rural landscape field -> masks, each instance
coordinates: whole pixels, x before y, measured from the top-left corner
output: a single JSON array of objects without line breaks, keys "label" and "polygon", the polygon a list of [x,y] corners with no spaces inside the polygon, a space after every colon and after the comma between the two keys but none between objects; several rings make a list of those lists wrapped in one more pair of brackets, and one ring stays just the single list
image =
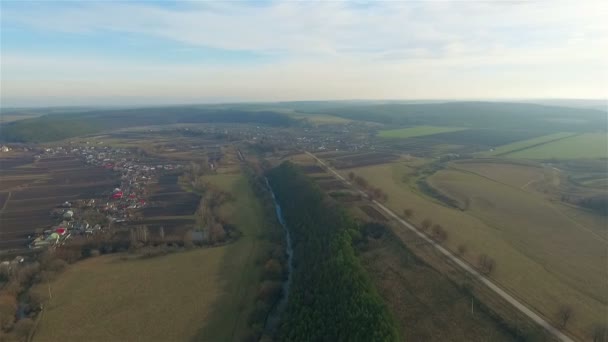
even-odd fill
[{"label": "rural landscape field", "polygon": [[460,1],[176,1],[128,0],[75,2],[2,0],[0,8],[0,342],[238,342],[307,341],[608,342],[608,109],[604,79],[608,68],[607,1],[564,2]]},{"label": "rural landscape field", "polygon": [[[39,341],[133,339],[187,340],[291,339],[299,330],[284,330],[296,321],[281,317],[300,317],[288,300],[290,290],[297,294],[307,256],[298,247],[303,236],[285,235],[295,212],[283,219],[273,206],[286,205],[282,193],[274,201],[268,179],[271,171],[290,161],[331,201],[343,208],[357,228],[350,238],[356,267],[376,293],[392,322],[385,334],[403,339],[506,340],[596,339],[603,334],[608,300],[607,238],[607,133],[596,129],[606,120],[603,115],[583,108],[579,114],[589,121],[568,132],[553,116],[561,107],[546,107],[547,113],[533,115],[529,127],[540,121],[548,123],[531,130],[504,129],[468,118],[466,113],[440,115],[445,105],[429,104],[425,111],[438,111],[432,122],[411,126],[374,122],[373,111],[388,111],[397,120],[408,115],[411,105],[376,105],[352,118],[333,106],[322,116],[298,103],[290,110],[268,103],[262,116],[256,106],[181,110],[176,124],[154,123],[159,108],[155,108],[147,126],[139,126],[147,112],[138,108],[140,118],[128,128],[102,131],[45,143],[6,143],[10,151],[3,154],[2,233],[6,257],[23,254],[22,246],[31,243],[28,253],[42,273],[21,284],[21,309],[32,321],[29,338]],[[82,116],[85,122],[93,115],[113,126],[112,114],[86,114]],[[507,103],[492,106],[517,113],[519,106]],[[50,234],[57,239],[43,242],[37,237]],[[460,115],[459,126],[449,126],[455,115]],[[52,250],[61,261],[47,261]],[[214,116],[232,112],[219,122]],[[74,321],[81,322],[78,329],[69,328]],[[191,319],[170,320],[183,314]],[[9,131],[21,121],[7,124]],[[208,118],[193,116],[199,110]],[[69,235],[52,235],[66,229]]]}]

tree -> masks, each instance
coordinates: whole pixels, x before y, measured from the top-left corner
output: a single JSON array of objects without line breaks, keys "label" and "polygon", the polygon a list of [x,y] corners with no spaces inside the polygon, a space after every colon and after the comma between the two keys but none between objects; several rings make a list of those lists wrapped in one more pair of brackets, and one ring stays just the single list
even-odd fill
[{"label": "tree", "polygon": [[447,233],[441,225],[437,224],[435,224],[432,228],[432,238],[438,242],[440,243],[445,241],[446,240],[447,240],[448,235]]},{"label": "tree", "polygon": [[17,336],[21,337],[23,339],[27,338],[34,326],[34,323],[32,319],[28,318],[23,318],[18,321],[17,322],[14,327],[13,330]]},{"label": "tree", "polygon": [[359,186],[364,189],[367,188],[368,184],[368,182],[363,178],[359,176],[355,176],[354,180],[355,184]]},{"label": "tree", "polygon": [[411,218],[413,215],[413,211],[410,209],[404,209],[403,212],[403,216],[407,219]]},{"label": "tree", "polygon": [[495,260],[485,254],[481,254],[479,257],[478,262],[479,269],[482,274],[487,275],[491,274],[495,268]]},{"label": "tree", "polygon": [[608,325],[602,324],[596,324],[593,328],[592,334],[593,342],[608,342]]},{"label": "tree", "polygon": [[270,259],[265,263],[264,268],[264,274],[265,278],[270,279],[280,279],[282,275],[282,267],[280,263],[280,262],[275,259]]},{"label": "tree", "polygon": [[3,292],[0,296],[0,329],[8,330],[13,326],[15,318],[15,314],[17,309],[17,300],[14,296]]},{"label": "tree", "polygon": [[427,218],[428,219],[423,220],[421,223],[421,227],[423,230],[427,230],[432,224],[432,222],[431,220]]},{"label": "tree", "polygon": [[193,238],[193,232],[190,228],[190,230],[186,231],[183,238],[184,247],[186,248],[190,248],[194,247]]},{"label": "tree", "polygon": [[457,254],[460,256],[464,256],[466,254],[467,250],[467,246],[464,244],[459,244],[457,248]]},{"label": "tree", "polygon": [[573,315],[573,308],[569,305],[561,305],[558,309],[557,316],[559,328],[563,329],[571,319]]}]

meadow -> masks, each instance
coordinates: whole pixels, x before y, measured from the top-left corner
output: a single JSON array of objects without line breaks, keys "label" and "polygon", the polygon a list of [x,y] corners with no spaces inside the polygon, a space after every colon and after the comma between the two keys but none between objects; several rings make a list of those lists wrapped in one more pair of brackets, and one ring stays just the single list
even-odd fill
[{"label": "meadow", "polygon": [[225,213],[228,220],[242,232],[242,236],[233,243],[210,248],[203,248],[147,259],[133,259],[125,260],[119,255],[97,257],[76,263],[57,279],[51,283],[52,297],[45,310],[35,336],[36,341],[83,341],[134,340],[165,341],[186,340],[221,341],[242,340],[248,333],[248,317],[253,307],[258,287],[261,267],[256,261],[264,251],[265,242],[258,237],[264,230],[264,219],[261,204],[254,195],[243,175],[238,174],[204,176],[206,180],[226,191],[230,191],[236,199],[223,205],[220,210]]},{"label": "meadow", "polygon": [[412,127],[399,129],[383,130],[379,131],[378,136],[384,138],[407,138],[437,134],[462,130],[464,130],[467,128],[450,127],[428,126],[418,126]]}]

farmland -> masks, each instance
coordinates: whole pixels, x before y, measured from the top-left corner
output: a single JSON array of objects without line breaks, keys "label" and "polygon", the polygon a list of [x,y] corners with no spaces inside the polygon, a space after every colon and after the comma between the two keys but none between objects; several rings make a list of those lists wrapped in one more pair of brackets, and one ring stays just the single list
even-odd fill
[{"label": "farmland", "polygon": [[483,152],[482,155],[487,156],[492,156],[505,155],[512,152],[526,149],[535,146],[544,144],[549,142],[568,137],[573,135],[572,133],[560,132],[539,137],[515,142],[510,144],[500,146],[492,150],[494,151]]},{"label": "farmland", "polygon": [[80,262],[69,269],[51,284],[53,298],[48,304],[36,333],[34,341],[72,341],[147,340],[188,340],[198,335],[201,328],[212,315],[223,290],[223,264],[226,260],[226,248],[213,248],[180,253],[153,259],[122,261],[118,255],[103,256]]},{"label": "farmland", "polygon": [[24,246],[27,236],[40,231],[55,222],[49,215],[50,210],[64,202],[78,199],[94,197],[111,190],[118,182],[117,175],[110,171],[100,168],[87,167],[79,160],[73,157],[57,157],[34,161],[33,154],[24,152],[20,153],[11,158],[3,159],[1,163],[2,167],[0,171],[2,178],[0,185],[2,208],[0,215],[0,220],[2,243],[1,247],[7,247]]},{"label": "farmland", "polygon": [[255,198],[244,177],[238,174],[204,176],[207,181],[233,194],[237,200],[224,204],[221,210],[243,234],[236,242],[212,248],[206,248],[149,259],[122,260],[120,256],[104,256],[77,263],[52,284],[53,296],[34,340],[45,341],[54,340],[75,341],[79,340],[104,341],[115,339],[128,340],[180,340],[199,339],[212,341],[240,339],[248,333],[248,316],[255,301],[261,266],[255,262],[264,250],[264,242],[258,237],[264,228],[264,219],[259,201]]},{"label": "farmland", "polygon": [[608,158],[608,135],[605,133],[587,133],[574,136],[525,149],[515,152],[504,155],[510,158],[535,159],[581,159]]},{"label": "farmland", "polygon": [[415,127],[408,128],[389,130],[383,130],[379,132],[379,136],[383,138],[408,138],[420,136],[430,135],[442,133],[463,130],[466,128],[450,127],[422,126],[417,126]]}]

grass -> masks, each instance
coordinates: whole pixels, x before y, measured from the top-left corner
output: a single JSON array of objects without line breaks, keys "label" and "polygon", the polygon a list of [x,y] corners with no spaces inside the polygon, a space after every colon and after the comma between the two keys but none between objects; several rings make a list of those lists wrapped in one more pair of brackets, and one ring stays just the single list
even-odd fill
[{"label": "grass", "polygon": [[512,143],[505,145],[500,146],[490,151],[483,152],[479,155],[486,156],[493,156],[502,155],[514,151],[519,150],[546,143],[554,140],[559,139],[565,138],[574,135],[573,133],[559,132],[561,133],[557,133],[541,136],[536,138],[523,140]]},{"label": "grass", "polygon": [[416,127],[388,130],[383,130],[379,131],[378,136],[384,138],[408,138],[422,136],[431,135],[441,133],[457,131],[465,130],[467,128],[451,127],[425,126],[416,126]]},{"label": "grass", "polygon": [[122,261],[118,255],[106,256],[85,260],[72,266],[51,285],[53,297],[46,309],[35,339],[39,341],[127,341],[166,341],[189,340],[224,341],[241,340],[248,331],[247,319],[254,303],[259,279],[260,269],[256,262],[264,247],[258,236],[265,229],[261,205],[251,191],[244,176],[237,174],[205,177],[208,181],[232,193],[237,198],[220,209],[227,214],[228,219],[242,231],[243,236],[234,243],[218,247],[201,249],[149,259]]},{"label": "grass", "polygon": [[[380,187],[389,197],[387,206],[400,214],[404,208],[412,209],[414,213],[413,222],[419,224],[427,218],[443,226],[450,234],[445,246],[454,251],[461,243],[468,247],[466,259],[475,265],[478,255],[485,253],[496,259],[497,267],[492,276],[498,283],[521,298],[550,319],[554,319],[559,304],[571,304],[577,313],[577,319],[572,321],[569,330],[581,337],[588,333],[590,325],[599,322],[599,317],[605,316],[608,290],[605,280],[608,275],[603,262],[606,258],[606,230],[597,221],[590,218],[588,213],[547,201],[538,196],[504,182],[500,182],[467,172],[453,170],[441,171],[431,178],[431,184],[460,201],[470,201],[469,208],[465,211],[449,208],[422,194],[415,187],[415,168],[407,163],[395,163],[352,169],[355,173],[364,177],[375,187]],[[594,221],[597,226],[589,227]]]},{"label": "grass", "polygon": [[608,158],[608,135],[605,133],[587,133],[578,135],[555,141],[507,154],[505,156],[510,158],[533,159],[581,159]]},{"label": "grass", "polygon": [[364,266],[369,273],[376,287],[395,318],[404,341],[473,341],[477,340],[500,341],[513,341],[513,338],[483,311],[471,312],[471,299],[448,278],[418,259],[391,234],[387,234],[377,241],[370,241],[370,247],[360,254]]}]

